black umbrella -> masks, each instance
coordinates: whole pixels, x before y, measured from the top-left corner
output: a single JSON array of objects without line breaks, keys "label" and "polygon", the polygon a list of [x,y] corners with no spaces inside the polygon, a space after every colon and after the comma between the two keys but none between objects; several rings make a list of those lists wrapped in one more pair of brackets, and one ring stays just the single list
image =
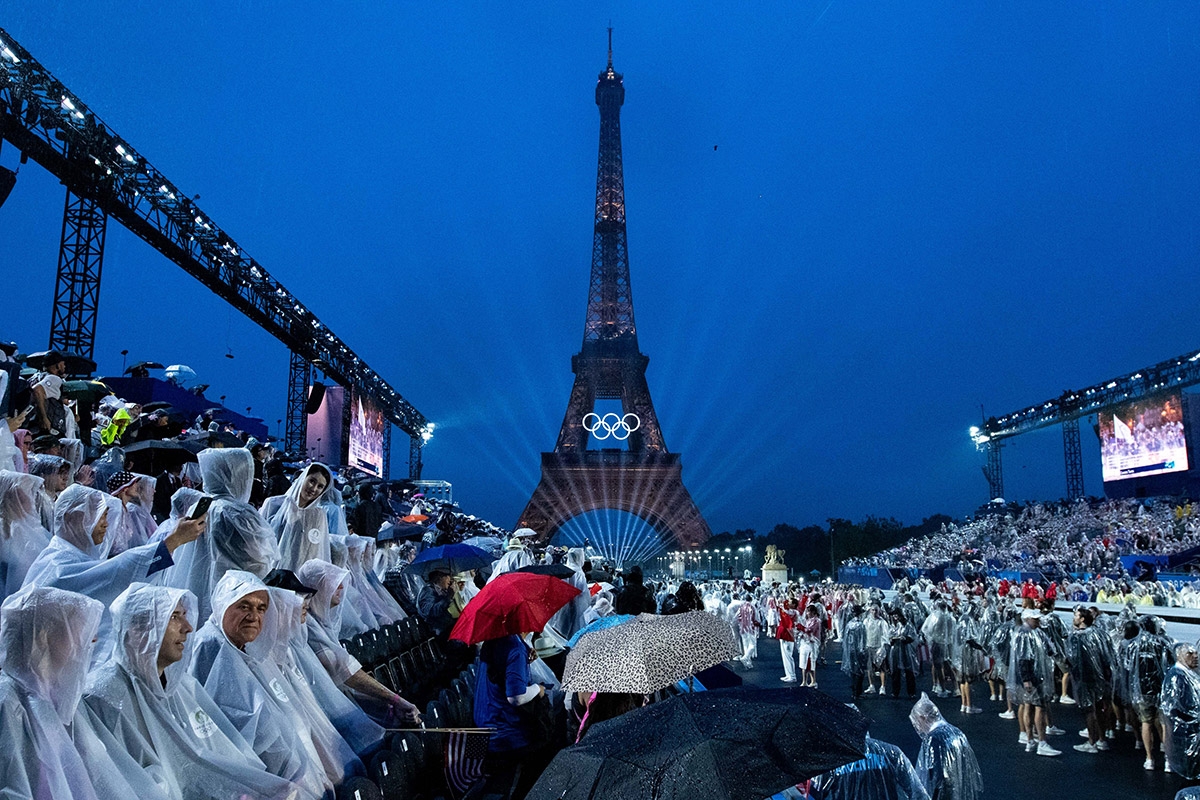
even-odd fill
[{"label": "black umbrella", "polygon": [[197,461],[196,455],[187,448],[179,441],[167,439],[151,439],[137,442],[124,448],[127,458],[132,462],[147,466],[148,472],[155,472],[171,464]]},{"label": "black umbrella", "polygon": [[707,800],[761,800],[816,775],[859,759],[865,754],[866,717],[815,689],[793,687],[784,689],[731,689],[683,694],[595,725],[580,743],[559,752],[528,795],[528,800],[670,800],[701,797]]},{"label": "black umbrella", "polygon": [[89,404],[114,393],[112,389],[102,382],[94,380],[70,380],[63,383],[61,394],[64,399],[76,400]]},{"label": "black umbrella", "polygon": [[[80,355],[69,353],[62,353],[66,366],[68,375],[89,375],[96,371],[96,363],[92,360]],[[50,365],[45,364],[45,358],[51,351],[41,351],[22,356],[18,359],[30,366],[40,369]]]},{"label": "black umbrella", "polygon": [[142,406],[142,410],[145,412],[150,412],[162,409],[173,409],[173,406],[168,401],[152,401],[154,402],[147,403]]},{"label": "black umbrella", "polygon": [[567,579],[575,576],[575,571],[564,564],[559,564],[542,564],[526,566],[514,571],[519,572],[546,575],[562,579]]},{"label": "black umbrella", "polygon": [[150,369],[163,369],[164,365],[160,363],[152,361],[142,361],[129,366],[124,372],[125,374],[129,374],[137,372],[144,372]]}]

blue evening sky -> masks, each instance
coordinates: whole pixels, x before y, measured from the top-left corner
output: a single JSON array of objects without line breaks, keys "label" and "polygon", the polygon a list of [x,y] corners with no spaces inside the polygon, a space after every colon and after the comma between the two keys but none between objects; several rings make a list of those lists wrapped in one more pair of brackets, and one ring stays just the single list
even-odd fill
[{"label": "blue evening sky", "polygon": [[[537,483],[539,452],[553,447],[572,379],[569,360],[581,344],[591,246],[598,121],[593,92],[610,19],[628,96],[622,114],[630,260],[640,343],[651,359],[648,380],[670,450],[682,452],[686,482],[715,531],[879,514],[911,523],[938,511],[963,515],[988,498],[968,429],[985,409],[995,415],[1198,348],[1194,293],[1200,247],[1200,5],[1190,2],[619,2],[581,3],[43,2],[5,2],[0,24],[172,180],[438,426],[426,453],[426,476],[451,480],[465,509],[511,526]],[[110,226],[97,350],[102,372],[118,373],[122,356],[189,364],[234,407],[274,421],[284,415],[287,351],[117,224]],[[0,258],[7,290],[0,334],[34,350],[46,344],[64,189],[31,161],[0,213]],[[1061,438],[1057,429],[1019,439],[1004,451],[1010,499],[1058,498],[1064,491]],[[1098,446],[1084,426],[1087,490],[1100,493]],[[400,438],[394,471],[403,472],[407,451]],[[16,150],[5,144],[0,163],[16,165]]]}]

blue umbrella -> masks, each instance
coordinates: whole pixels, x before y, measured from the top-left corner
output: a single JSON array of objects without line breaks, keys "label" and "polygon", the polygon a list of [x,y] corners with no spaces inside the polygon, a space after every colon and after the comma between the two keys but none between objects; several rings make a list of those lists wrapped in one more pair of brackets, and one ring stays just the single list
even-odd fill
[{"label": "blue umbrella", "polygon": [[427,576],[429,572],[437,570],[451,574],[457,574],[469,570],[480,569],[491,564],[494,559],[487,553],[479,548],[462,544],[451,544],[430,548],[422,552],[409,566],[408,570],[414,570],[422,576]]},{"label": "blue umbrella", "polygon": [[567,643],[568,647],[574,647],[583,635],[625,623],[631,620],[636,619],[636,615],[626,615],[617,614],[597,619],[574,634]]}]

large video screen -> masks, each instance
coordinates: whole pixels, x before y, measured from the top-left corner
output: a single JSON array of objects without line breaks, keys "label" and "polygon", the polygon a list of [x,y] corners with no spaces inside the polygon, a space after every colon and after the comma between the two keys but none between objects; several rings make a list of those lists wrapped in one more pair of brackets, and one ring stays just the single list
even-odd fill
[{"label": "large video screen", "polygon": [[371,403],[369,399],[354,394],[352,403],[348,455],[348,464],[378,477],[383,477],[383,444],[385,427],[388,423],[382,412]]},{"label": "large video screen", "polygon": [[1098,416],[1103,478],[1105,482],[1187,470],[1188,462],[1181,398],[1178,393],[1135,402],[1111,412],[1101,412]]}]

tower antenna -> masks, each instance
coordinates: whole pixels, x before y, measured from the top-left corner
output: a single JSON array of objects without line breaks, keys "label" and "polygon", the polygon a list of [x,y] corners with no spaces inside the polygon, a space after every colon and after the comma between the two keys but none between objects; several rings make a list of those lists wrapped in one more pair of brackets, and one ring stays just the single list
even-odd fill
[{"label": "tower antenna", "polygon": [[613,29],[610,24],[608,28],[608,58],[607,67],[610,72],[613,66],[612,49],[612,35]]}]

